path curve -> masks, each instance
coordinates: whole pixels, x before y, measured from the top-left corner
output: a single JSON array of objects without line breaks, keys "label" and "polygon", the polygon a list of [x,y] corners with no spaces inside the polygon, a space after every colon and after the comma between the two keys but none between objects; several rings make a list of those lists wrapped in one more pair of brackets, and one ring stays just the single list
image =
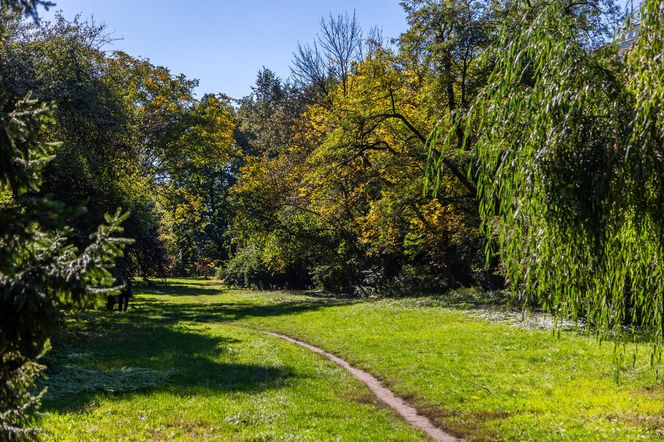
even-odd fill
[{"label": "path curve", "polygon": [[321,355],[334,362],[348,371],[356,378],[362,382],[373,392],[376,397],[403,417],[409,424],[420,429],[430,436],[433,440],[441,442],[461,442],[463,439],[456,438],[437,427],[426,417],[418,413],[416,409],[400,398],[395,395],[376,378],[372,375],[351,365],[346,361],[322,349],[282,334],[271,332],[265,332],[269,335],[282,339],[300,346]]}]

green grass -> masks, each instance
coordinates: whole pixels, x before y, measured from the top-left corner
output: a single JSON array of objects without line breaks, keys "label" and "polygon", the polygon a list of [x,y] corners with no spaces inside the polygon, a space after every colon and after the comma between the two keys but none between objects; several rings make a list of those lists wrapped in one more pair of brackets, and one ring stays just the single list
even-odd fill
[{"label": "green grass", "polygon": [[161,438],[243,440],[326,439],[407,440],[422,437],[385,409],[375,404],[366,389],[337,367],[302,349],[260,334],[256,330],[279,331],[327,349],[379,377],[398,394],[410,400],[444,429],[473,440],[664,440],[664,386],[649,365],[649,348],[640,349],[635,366],[623,369],[616,384],[613,344],[599,346],[595,340],[570,331],[555,337],[550,331],[529,329],[504,322],[490,322],[477,316],[474,310],[461,311],[442,306],[438,298],[423,298],[358,302],[277,292],[262,293],[209,286],[200,281],[176,281],[158,290],[139,287],[138,304],[128,315],[94,314],[88,322],[79,321],[68,338],[69,345],[54,353],[43,428],[57,439],[157,439]]},{"label": "green grass", "polygon": [[[377,404],[363,386],[339,367],[319,357],[276,338],[229,324],[202,324],[191,321],[187,311],[174,304],[140,300],[128,314],[93,314],[72,324],[69,332],[54,343],[56,350],[49,358],[48,387],[41,426],[46,440],[84,441],[92,440],[335,440],[337,436],[344,440],[423,440],[423,436],[404,423],[389,410]],[[197,286],[181,287],[183,293],[204,293],[212,299],[213,290]]]}]

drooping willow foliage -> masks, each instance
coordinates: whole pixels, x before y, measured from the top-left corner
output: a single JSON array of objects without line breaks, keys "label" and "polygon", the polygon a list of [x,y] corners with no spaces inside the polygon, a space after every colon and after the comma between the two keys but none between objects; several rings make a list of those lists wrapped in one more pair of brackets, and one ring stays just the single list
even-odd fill
[{"label": "drooping willow foliage", "polygon": [[[487,87],[474,103],[462,123],[465,127],[465,144],[478,159],[472,173],[477,183],[479,207],[484,229],[504,265],[510,286],[527,301],[534,300],[559,317],[584,318],[604,337],[607,333],[619,333],[625,324],[639,325],[658,345],[662,338],[664,273],[664,0],[646,0],[642,7],[638,37],[630,49],[622,51],[609,44],[595,48],[587,43],[585,32],[566,1],[531,3],[516,19],[506,22],[494,53],[495,67]],[[442,124],[430,140],[429,183],[435,192],[442,156],[457,142],[455,132]]]}]

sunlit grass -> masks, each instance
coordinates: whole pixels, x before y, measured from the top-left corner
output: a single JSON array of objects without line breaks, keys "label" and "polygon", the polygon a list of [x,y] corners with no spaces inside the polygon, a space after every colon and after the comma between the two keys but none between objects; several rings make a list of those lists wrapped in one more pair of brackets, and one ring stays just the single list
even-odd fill
[{"label": "sunlit grass", "polygon": [[[251,329],[280,331],[332,351],[384,380],[395,392],[413,402],[443,428],[472,440],[646,440],[664,438],[664,386],[648,363],[649,349],[641,349],[635,366],[622,369],[619,385],[615,379],[614,347],[609,342],[600,347],[596,340],[569,331],[556,338],[551,331],[527,329],[504,322],[488,322],[472,312],[445,308],[437,297],[363,302],[276,292],[230,290],[201,281],[179,283],[158,289],[139,288],[141,303],[127,316],[108,317],[87,329],[105,329],[103,341],[95,335],[80,337],[76,348],[62,354],[78,354],[69,365],[109,371],[128,366],[148,370],[136,374],[138,384],[157,377],[153,386],[140,385],[140,390],[114,393],[78,393],[51,404],[43,425],[52,433],[62,430],[73,434],[152,438],[156,428],[177,438],[283,439],[302,437],[306,439],[328,439],[337,434],[344,440],[385,440],[389,435],[399,440],[417,437],[387,412],[372,405],[369,393],[337,368],[303,350],[262,335]],[[252,404],[257,401],[263,405],[259,413]],[[164,370],[170,370],[165,381],[159,377]],[[151,409],[149,417],[138,412]],[[266,369],[281,370],[265,374]]]},{"label": "sunlit grass", "polygon": [[94,314],[71,325],[71,331],[54,344],[57,349],[49,359],[49,388],[41,424],[46,440],[84,441],[91,440],[328,440],[338,437],[346,440],[422,440],[421,434],[409,427],[387,409],[377,404],[360,383],[334,364],[277,339],[248,329],[218,324],[196,324],[187,318],[186,311],[173,304],[161,304],[139,301],[128,314]]}]

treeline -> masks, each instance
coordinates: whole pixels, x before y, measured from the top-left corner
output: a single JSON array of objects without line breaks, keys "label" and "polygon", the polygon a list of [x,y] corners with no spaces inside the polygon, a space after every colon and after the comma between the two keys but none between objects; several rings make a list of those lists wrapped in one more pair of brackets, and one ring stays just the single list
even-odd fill
[{"label": "treeline", "polygon": [[[460,3],[420,5],[416,2],[405,2],[411,28],[391,45],[376,30],[365,35],[352,15],[331,16],[321,21],[321,32],[312,44],[297,47],[290,82],[283,82],[266,69],[260,73],[252,94],[240,102],[237,118],[245,160],[238,183],[232,188],[234,210],[231,231],[232,256],[222,271],[228,283],[298,287],[315,286],[330,290],[363,295],[379,292],[384,295],[434,290],[461,284],[489,284],[493,276],[485,271],[474,183],[465,175],[472,158],[462,147],[450,153],[443,179],[445,191],[435,199],[423,193],[427,152],[426,139],[438,121],[466,107],[488,75],[490,63],[481,59],[498,14],[487,4]],[[443,44],[436,41],[442,31],[452,37]]]},{"label": "treeline", "polygon": [[467,172],[474,159],[469,150],[460,146],[446,156],[440,196],[433,198],[423,192],[426,176],[427,138],[439,121],[461,114],[485,82],[493,63],[484,56],[507,9],[485,2],[402,2],[410,28],[396,40],[386,40],[377,29],[362,30],[354,15],[344,14],[321,19],[321,30],[312,43],[296,47],[290,79],[282,80],[266,69],[260,72],[251,95],[241,100],[237,109],[238,143],[245,157],[235,185],[231,188],[232,216],[229,233],[231,255],[218,274],[231,284],[264,287],[316,288],[359,295],[394,295],[439,290],[460,285],[501,286],[501,279],[494,265],[485,267],[484,240],[480,233],[475,184]]},{"label": "treeline", "polygon": [[[39,194],[51,195],[69,205],[86,205],[87,214],[71,219],[73,241],[82,245],[105,214],[119,207],[131,212],[124,224],[126,235],[134,240],[120,265],[137,276],[204,275],[221,277],[229,284],[267,288],[320,288],[359,295],[417,293],[464,285],[499,287],[503,284],[499,258],[485,259],[486,237],[482,232],[477,187],[477,153],[465,140],[461,121],[486,84],[496,64],[495,53],[502,27],[519,19],[528,6],[486,1],[446,2],[411,0],[401,2],[410,28],[395,40],[387,40],[377,29],[362,30],[353,13],[322,18],[320,32],[311,43],[296,47],[290,79],[281,79],[268,69],[261,70],[250,95],[236,101],[220,93],[195,97],[196,81],[122,52],[106,52],[111,37],[102,26],[57,16],[52,23],[37,24],[5,16],[7,34],[0,56],[2,81],[15,100],[29,91],[42,102],[53,103],[55,124],[42,134],[44,140],[62,143],[45,170]],[[617,23],[617,10],[613,2],[569,3],[568,19],[584,34],[582,44],[590,51],[607,42]],[[448,127],[455,140],[435,162],[428,161],[433,146],[429,137],[435,127]],[[437,196],[423,192],[433,178]]]},{"label": "treeline", "polygon": [[[376,29],[363,32],[353,15],[345,14],[322,19],[320,32],[310,45],[299,45],[294,55],[291,78],[283,82],[267,69],[261,72],[250,96],[240,101],[237,119],[244,162],[231,193],[233,213],[229,234],[232,255],[219,273],[228,283],[264,287],[313,287],[359,295],[380,294],[385,296],[443,290],[465,284],[497,289],[505,284],[500,254],[487,255],[487,226],[482,219],[482,188],[478,189],[479,160],[471,129],[465,126],[470,108],[484,95],[499,58],[505,32],[517,29],[525,18],[530,24],[548,4],[533,5],[483,1],[410,1],[401,1],[410,28],[396,39],[387,41]],[[590,54],[605,46],[616,55],[612,42],[619,22],[619,10],[611,0],[579,4],[560,2],[567,25],[579,32],[573,42]]]},{"label": "treeline", "polygon": [[126,235],[134,240],[122,265],[135,274],[154,275],[199,273],[214,260],[221,261],[226,257],[225,238],[228,214],[226,195],[241,157],[234,140],[235,112],[228,97],[221,95],[206,95],[196,99],[194,92],[197,82],[122,52],[105,52],[111,38],[103,27],[76,19],[70,22],[58,15],[53,22],[40,24],[5,16],[6,35],[0,56],[0,75],[8,102],[14,102],[30,92],[35,99],[52,105],[54,124],[41,133],[41,140],[60,144],[44,171],[39,195],[51,195],[70,206],[85,206],[86,213],[71,220],[72,236],[80,246],[108,212],[121,208],[131,214],[124,224]]},{"label": "treeline", "polygon": [[[0,73],[8,102],[15,102],[29,92],[41,102],[53,104],[54,124],[40,134],[41,141],[61,143],[45,169],[38,195],[50,195],[69,206],[87,207],[85,214],[70,218],[70,238],[81,247],[105,215],[121,207],[131,214],[124,223],[125,235],[134,240],[120,265],[135,275],[218,275],[232,284],[300,288],[317,286],[330,290],[364,294],[377,290],[387,294],[489,282],[492,276],[485,271],[474,185],[465,173],[472,158],[460,149],[449,156],[444,197],[434,199],[422,193],[426,160],[425,140],[438,121],[467,106],[487,76],[490,64],[480,58],[499,19],[488,4],[421,5],[415,1],[404,5],[412,28],[395,44],[388,43],[376,30],[364,34],[353,15],[332,16],[321,21],[321,32],[314,44],[297,47],[291,79],[282,80],[266,69],[260,72],[251,96],[235,101],[221,94],[195,97],[196,81],[122,52],[105,50],[112,38],[103,27],[76,18],[70,22],[57,14],[53,22],[37,24],[4,14],[5,37],[0,54]],[[445,45],[435,42],[439,28],[452,36]]]}]

